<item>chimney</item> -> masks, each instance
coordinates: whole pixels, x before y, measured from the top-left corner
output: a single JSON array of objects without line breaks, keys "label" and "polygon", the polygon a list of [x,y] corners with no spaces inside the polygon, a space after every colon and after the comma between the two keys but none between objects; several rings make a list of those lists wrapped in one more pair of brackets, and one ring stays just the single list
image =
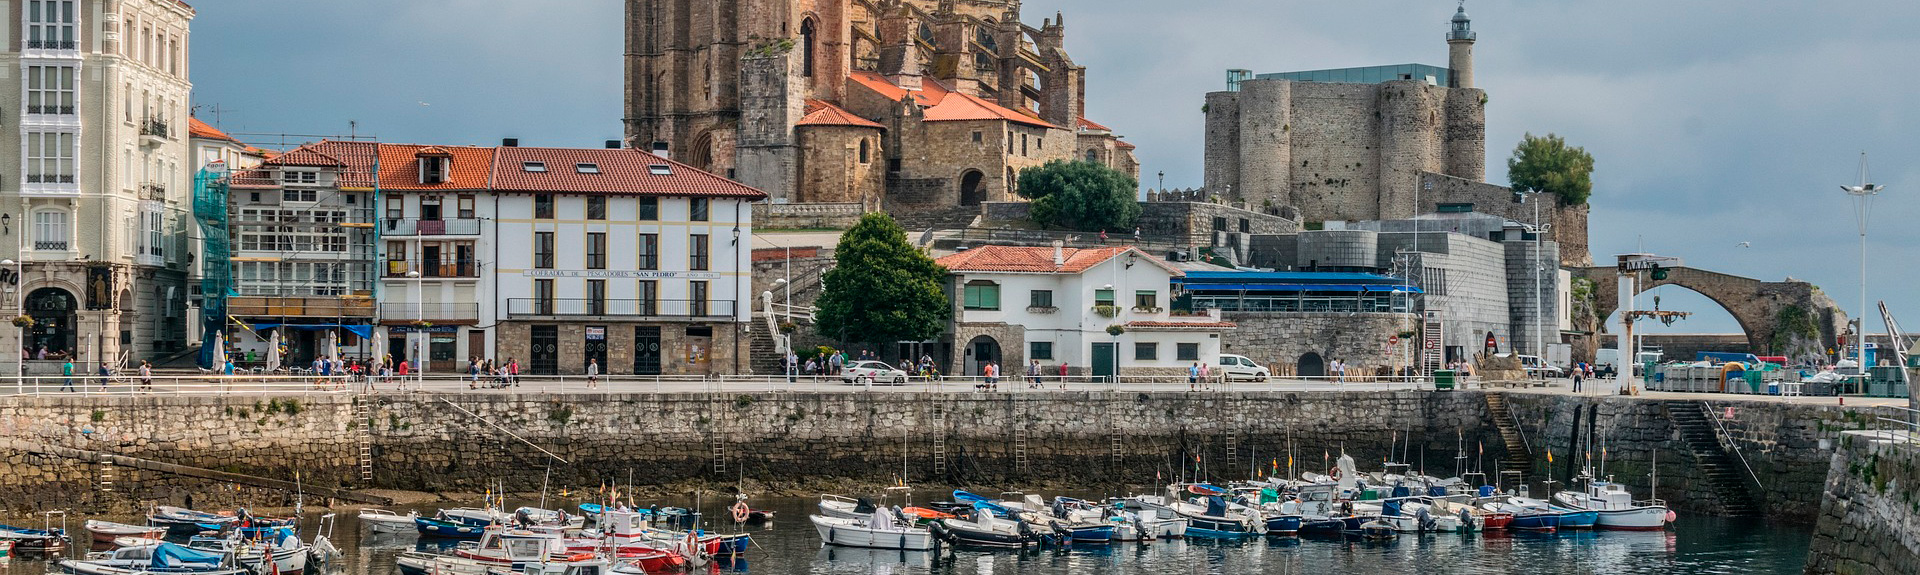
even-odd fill
[{"label": "chimney", "polygon": [[664,159],[671,159],[668,143],[664,141],[656,141],[651,144],[651,153]]},{"label": "chimney", "polygon": [[1057,267],[1064,265],[1064,260],[1063,241],[1056,240],[1052,242],[1053,252],[1053,264]]},{"label": "chimney", "polygon": [[504,147],[517,147],[519,143],[518,138],[503,138],[501,144]]},{"label": "chimney", "polygon": [[621,140],[604,140],[604,147],[607,149],[619,149],[623,148]]}]

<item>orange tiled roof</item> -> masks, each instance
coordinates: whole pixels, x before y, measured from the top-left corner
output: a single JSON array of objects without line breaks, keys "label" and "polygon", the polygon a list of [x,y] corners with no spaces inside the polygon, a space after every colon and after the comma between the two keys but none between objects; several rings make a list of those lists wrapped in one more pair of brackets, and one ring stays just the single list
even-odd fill
[{"label": "orange tiled roof", "polygon": [[306,144],[266,160],[257,168],[236,173],[229,179],[233,186],[258,188],[279,186],[272,169],[287,166],[328,168],[338,173],[337,185],[341,187],[373,187],[373,170],[378,152],[378,144],[373,142],[323,140],[319,142]]},{"label": "orange tiled roof", "polygon": [[1085,130],[1104,131],[1112,131],[1109,127],[1094,122],[1084,117],[1080,117],[1078,120],[1078,127]]},{"label": "orange tiled roof", "polygon": [[[492,190],[507,192],[569,192],[677,196],[725,197],[758,200],[768,196],[762,191],[695,168],[635,149],[498,147],[494,151],[493,173],[489,186]],[[546,172],[529,172],[524,169],[525,162],[545,163]],[[581,173],[576,166],[583,163],[595,164],[599,173]],[[653,174],[653,166],[666,166],[667,174]]]},{"label": "orange tiled roof", "polygon": [[806,115],[795,125],[802,126],[846,126],[880,128],[884,129],[883,125],[863,118],[833,104],[822,100],[806,100]]},{"label": "orange tiled roof", "polygon": [[1062,248],[1062,264],[1057,265],[1053,263],[1054,247],[1043,247],[987,245],[971,249],[937,259],[936,263],[953,272],[1073,273],[1080,273],[1129,251],[1135,251],[1144,259],[1168,271],[1175,276],[1184,276],[1183,272],[1171,267],[1153,256],[1130,247]]},{"label": "orange tiled roof", "polygon": [[239,143],[236,139],[216,128],[194,117],[189,117],[189,131],[190,137],[221,140]]},{"label": "orange tiled roof", "polygon": [[1136,149],[1137,146],[1128,142],[1121,140],[1116,140],[1115,143],[1116,148],[1125,150],[1129,150]]},{"label": "orange tiled roof", "polygon": [[[493,162],[494,148],[467,146],[433,146],[409,144],[379,144],[380,169],[379,180],[382,188],[389,190],[424,190],[455,189],[478,190],[487,188]],[[420,184],[417,156],[452,157],[445,180],[437,184]]]},{"label": "orange tiled roof", "polygon": [[1052,124],[971,95],[959,92],[953,92],[939,103],[925,110],[925,121],[998,120],[1007,121],[1040,127],[1053,128]]}]

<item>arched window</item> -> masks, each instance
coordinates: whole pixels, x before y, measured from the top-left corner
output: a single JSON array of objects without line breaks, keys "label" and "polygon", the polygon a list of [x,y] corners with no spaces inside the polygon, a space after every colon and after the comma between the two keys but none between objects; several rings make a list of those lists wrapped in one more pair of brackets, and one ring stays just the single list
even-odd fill
[{"label": "arched window", "polygon": [[869,143],[868,139],[862,138],[859,143],[858,150],[858,161],[862,164],[867,164],[870,160],[870,156]]},{"label": "arched window", "polygon": [[800,28],[803,61],[802,66],[803,77],[812,77],[814,72],[816,48],[815,35],[815,22],[811,17],[802,21]]},{"label": "arched window", "polygon": [[1085,161],[1091,163],[1099,163],[1099,155],[1097,149],[1088,149],[1085,154]]}]

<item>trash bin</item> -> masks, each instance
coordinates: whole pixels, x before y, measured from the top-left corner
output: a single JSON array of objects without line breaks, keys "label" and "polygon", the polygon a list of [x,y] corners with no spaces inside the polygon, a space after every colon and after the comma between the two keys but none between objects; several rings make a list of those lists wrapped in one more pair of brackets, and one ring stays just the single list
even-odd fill
[{"label": "trash bin", "polygon": [[1455,389],[1456,383],[1456,371],[1452,370],[1434,370],[1435,390],[1451,390]]}]

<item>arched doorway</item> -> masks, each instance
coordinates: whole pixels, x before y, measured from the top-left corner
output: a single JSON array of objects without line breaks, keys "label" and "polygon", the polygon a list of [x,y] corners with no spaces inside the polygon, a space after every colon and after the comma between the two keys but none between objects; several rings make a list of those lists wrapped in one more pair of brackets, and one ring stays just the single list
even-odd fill
[{"label": "arched doorway", "polygon": [[77,299],[69,292],[60,288],[39,288],[29,293],[23,303],[27,315],[33,317],[34,323],[27,338],[27,343],[36,355],[43,346],[49,353],[61,351],[71,352],[77,348]]},{"label": "arched doorway", "polygon": [[1316,352],[1308,352],[1300,357],[1297,363],[1296,370],[1296,375],[1300,377],[1323,377],[1325,374],[1325,366],[1322,358]]},{"label": "arched doorway", "polygon": [[960,205],[973,206],[978,205],[985,201],[986,192],[982,185],[983,173],[977,170],[968,170],[962,174],[960,182]]},{"label": "arched doorway", "polygon": [[[998,342],[992,336],[982,335],[972,339],[963,352],[965,356],[963,363],[964,375],[975,376],[984,375],[984,366],[990,363],[1000,363],[1003,358]],[[1002,370],[1007,367],[1002,365]]]}]

